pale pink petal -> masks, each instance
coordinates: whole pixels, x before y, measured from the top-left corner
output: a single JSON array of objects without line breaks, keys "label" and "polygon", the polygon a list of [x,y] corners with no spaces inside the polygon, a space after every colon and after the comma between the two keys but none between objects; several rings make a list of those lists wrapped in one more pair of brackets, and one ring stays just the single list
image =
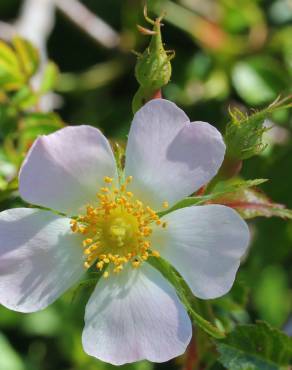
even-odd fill
[{"label": "pale pink petal", "polygon": [[168,201],[170,205],[191,194],[211,179],[217,172],[224,158],[225,146],[221,135],[217,129],[207,123],[201,122],[191,123],[185,113],[174,104],[166,100],[156,99],[149,102],[136,113],[130,130],[126,155],[126,175],[133,175],[131,189],[137,197],[157,210],[161,209],[162,201]]},{"label": "pale pink petal", "polygon": [[43,309],[53,302],[70,287],[75,284],[84,272],[82,260],[81,238],[71,232],[68,218],[57,216],[50,212],[35,209],[21,208],[8,210],[0,213],[0,303],[12,310],[23,312],[33,312]]},{"label": "pale pink petal", "polygon": [[67,214],[78,214],[83,207],[88,203],[96,199],[96,193],[103,184],[103,178],[106,176],[117,178],[117,173],[115,161],[110,145],[107,140],[98,129],[88,126],[77,126],[75,127],[67,127],[47,136],[40,136],[35,142],[29,152],[22,166],[19,177],[19,187],[20,193],[24,200],[30,203],[54,209]]},{"label": "pale pink petal", "polygon": [[82,338],[84,348],[87,353],[103,361],[118,365],[134,362],[144,359],[155,362],[163,362],[182,354],[185,350],[191,338],[192,330],[190,319],[171,285],[150,265],[144,264],[141,268],[136,270],[130,268],[117,275],[112,275],[107,279],[101,279],[98,283],[95,290],[86,307],[85,322],[85,327]]},{"label": "pale pink petal", "polygon": [[167,229],[155,228],[152,238],[153,248],[159,251],[161,255],[171,263],[183,277],[197,297],[205,299],[215,298],[226,294],[232,286],[240,263],[240,259],[247,249],[249,241],[249,231],[247,225],[233,209],[219,205],[208,205],[204,206],[188,207],[173,212],[166,215],[162,220],[167,222]]}]

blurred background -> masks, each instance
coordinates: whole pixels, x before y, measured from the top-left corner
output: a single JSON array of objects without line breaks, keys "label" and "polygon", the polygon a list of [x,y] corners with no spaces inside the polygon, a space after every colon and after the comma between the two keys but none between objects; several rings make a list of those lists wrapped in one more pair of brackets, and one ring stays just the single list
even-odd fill
[{"label": "blurred background", "polygon": [[[142,35],[137,29],[136,24],[148,27],[142,15],[144,2],[136,0],[82,0],[0,0],[0,40],[9,41],[15,32],[32,41],[40,51],[40,61],[36,62],[37,68],[32,67],[32,86],[41,91],[36,97],[16,83],[12,87],[2,78],[0,61],[0,208],[4,209],[24,205],[16,192],[17,184],[15,179],[20,163],[33,140],[38,134],[52,132],[66,124],[89,124],[100,128],[109,138],[124,142],[131,123],[132,116],[131,101],[138,87],[134,74],[136,57],[132,50],[142,52],[149,43],[149,36]],[[229,120],[228,106],[236,106],[242,110],[259,109],[273,102],[279,95],[286,96],[292,91],[292,0],[154,0],[148,2],[149,14],[154,17],[165,11],[162,32],[166,48],[175,51],[177,57],[172,61],[173,71],[171,81],[163,90],[163,96],[182,107],[192,119],[210,122],[222,131]],[[46,310],[33,314],[19,314],[0,307],[0,370],[103,370],[111,367],[85,355],[81,347],[84,307],[89,294],[87,290],[73,299],[71,291]],[[238,280],[245,288],[244,304],[236,304],[227,298],[213,307],[222,321],[229,316],[233,321],[246,323],[261,319],[292,334],[291,310],[292,304],[292,223],[276,218],[251,220],[253,239],[249,254],[239,271]],[[260,155],[244,162],[242,176],[247,179],[266,178],[271,180],[260,186],[273,201],[292,207],[292,126],[291,111],[279,110],[266,124],[273,127],[264,138],[269,145]],[[182,358],[165,364],[155,365],[145,362],[123,368],[140,370],[187,368]],[[0,47],[0,60],[3,51]]]}]

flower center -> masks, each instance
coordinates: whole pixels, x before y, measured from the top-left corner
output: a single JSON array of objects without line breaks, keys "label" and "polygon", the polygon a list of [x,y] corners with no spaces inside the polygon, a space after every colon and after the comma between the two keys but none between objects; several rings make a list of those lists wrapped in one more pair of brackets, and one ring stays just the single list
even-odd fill
[{"label": "flower center", "polygon": [[[152,228],[154,224],[166,228],[166,223],[161,221],[156,212],[148,206],[146,206],[139,200],[135,198],[133,193],[127,190],[127,187],[132,180],[131,175],[119,188],[113,187],[113,179],[108,177],[104,178],[105,186],[101,188],[97,194],[98,202],[97,206],[87,205],[86,213],[71,220],[71,231],[84,235],[83,245],[84,251],[84,266],[87,269],[94,265],[101,271],[106,269],[102,275],[107,278],[111,272],[118,273],[124,269],[123,268],[126,263],[130,263],[134,268],[138,268],[150,256],[159,257],[159,252],[153,249],[149,238],[152,232]],[[163,202],[163,207],[168,208],[167,202]]]}]

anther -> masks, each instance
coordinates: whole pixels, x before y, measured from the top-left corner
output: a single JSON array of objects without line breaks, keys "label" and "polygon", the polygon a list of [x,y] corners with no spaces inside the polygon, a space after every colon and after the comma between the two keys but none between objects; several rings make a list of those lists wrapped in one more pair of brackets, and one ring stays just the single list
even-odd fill
[{"label": "anther", "polygon": [[111,184],[113,182],[113,178],[107,176],[105,177],[104,178],[104,182],[109,183],[107,184]]},{"label": "anther", "polygon": [[160,253],[158,251],[154,250],[152,252],[152,256],[155,257],[160,257]]},{"label": "anther", "polygon": [[85,247],[93,242],[94,241],[90,238],[88,238],[83,241],[83,246]]},{"label": "anther", "polygon": [[108,278],[109,276],[109,272],[105,271],[103,274],[104,279],[105,278]]},{"label": "anther", "polygon": [[126,179],[126,183],[128,184],[133,180],[133,176],[128,176]]},{"label": "anther", "polygon": [[118,267],[117,265],[113,271],[116,273],[118,273],[123,270],[123,266],[122,265],[118,265]]},{"label": "anther", "polygon": [[104,262],[103,261],[99,261],[98,263],[97,261],[96,267],[100,270],[102,270],[104,265]]}]

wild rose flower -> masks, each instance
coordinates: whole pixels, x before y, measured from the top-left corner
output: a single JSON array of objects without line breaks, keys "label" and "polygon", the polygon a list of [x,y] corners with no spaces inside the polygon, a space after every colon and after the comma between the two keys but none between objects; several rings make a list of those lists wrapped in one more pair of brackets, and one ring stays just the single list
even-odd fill
[{"label": "wild rose flower", "polygon": [[21,168],[19,177],[20,195],[29,203],[55,210],[60,213],[38,209],[24,208],[11,209],[0,213],[0,303],[11,309],[22,312],[31,312],[44,309],[79,280],[89,267],[102,271],[104,278],[100,279],[87,305],[82,340],[84,348],[88,354],[116,365],[146,359],[155,362],[165,361],[184,353],[193,332],[191,322],[173,287],[147,261],[149,256],[162,257],[168,260],[184,278],[196,296],[205,299],[218,297],[228,292],[232,285],[242,256],[246,249],[249,237],[247,225],[233,209],[219,205],[193,206],[176,210],[160,218],[158,212],[191,194],[209,181],[217,172],[224,158],[225,146],[219,131],[207,123],[199,122],[191,123],[185,113],[174,104],[165,100],[157,99],[148,103],[135,115],[128,139],[124,175],[119,178],[114,156],[108,142],[99,130],[90,126],[68,127],[47,136],[40,136],[32,146]]}]

